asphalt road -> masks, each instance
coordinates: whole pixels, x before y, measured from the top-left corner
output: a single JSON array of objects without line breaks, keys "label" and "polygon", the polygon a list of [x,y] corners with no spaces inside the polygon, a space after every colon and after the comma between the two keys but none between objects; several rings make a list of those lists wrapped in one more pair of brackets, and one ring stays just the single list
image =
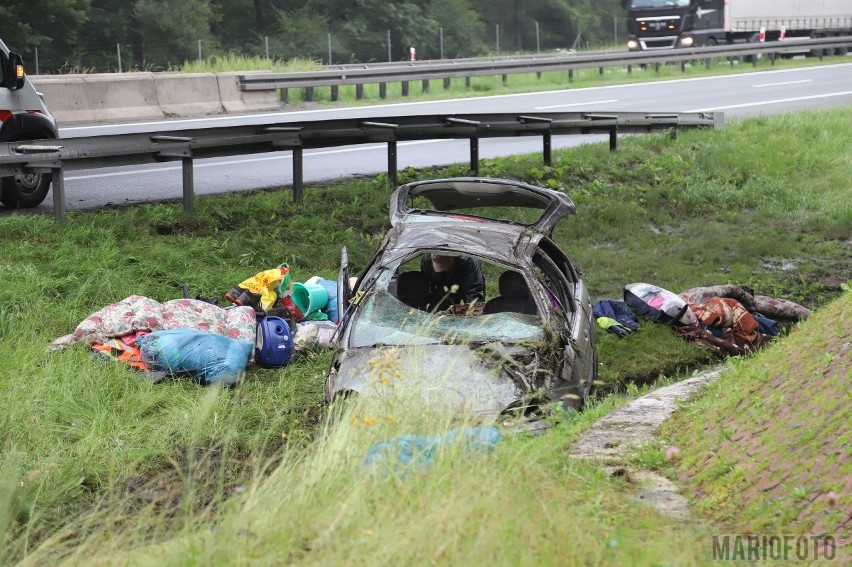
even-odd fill
[{"label": "asphalt road", "polygon": [[[60,128],[60,136],[65,138],[159,130],[164,131],[227,125],[345,118],[437,114],[605,111],[675,112],[724,111],[728,119],[831,106],[852,104],[852,67],[851,63],[800,69],[760,72],[731,76],[684,79],[650,83],[472,98],[444,101],[389,104],[365,107],[270,113],[242,116],[221,116],[136,123],[86,125]],[[173,163],[77,171],[66,175],[67,206],[70,210],[180,198],[182,193],[180,166]],[[282,152],[195,161],[195,189],[197,195],[254,190],[291,185],[292,159],[289,152]],[[374,175],[387,170],[386,146],[382,144],[365,145],[304,151],[304,177],[307,184],[360,175]],[[468,162],[469,146],[466,140],[436,140],[398,143],[399,169]],[[541,141],[537,138],[481,139],[480,158],[541,152]],[[554,137],[554,148],[605,140],[604,135]],[[43,204],[33,211],[52,213],[52,200],[49,194]]]}]

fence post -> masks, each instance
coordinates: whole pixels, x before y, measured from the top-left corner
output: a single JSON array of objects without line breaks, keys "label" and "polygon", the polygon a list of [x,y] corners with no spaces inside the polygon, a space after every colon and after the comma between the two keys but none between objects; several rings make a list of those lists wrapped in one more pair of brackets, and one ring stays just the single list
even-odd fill
[{"label": "fence post", "polygon": [[391,32],[388,28],[387,33],[387,44],[388,58],[388,62],[392,62],[392,57],[391,36]]},{"label": "fence post", "polygon": [[499,57],[500,54],[500,28],[499,24],[495,24],[496,47],[496,52]]},{"label": "fence post", "polygon": [[328,64],[332,66],[332,35],[330,32],[327,34],[328,42]]},{"label": "fence post", "polygon": [[35,46],[35,65],[36,75],[40,74],[39,73],[39,61],[38,46]]},{"label": "fence post", "polygon": [[439,27],[439,57],[442,61],[444,58],[444,46],[443,27]]},{"label": "fence post", "polygon": [[265,57],[268,61],[269,57],[269,40],[268,36],[265,36]]},{"label": "fence post", "polygon": [[122,73],[121,51],[120,47],[120,43],[117,43],[116,46],[117,50],[118,66],[118,73]]},{"label": "fence post", "polygon": [[198,41],[198,60],[201,61],[202,59],[202,41],[200,38]]},{"label": "fence post", "polygon": [[535,24],[536,36],[536,53],[540,55],[540,29],[539,22],[535,20],[533,20],[534,24]]}]

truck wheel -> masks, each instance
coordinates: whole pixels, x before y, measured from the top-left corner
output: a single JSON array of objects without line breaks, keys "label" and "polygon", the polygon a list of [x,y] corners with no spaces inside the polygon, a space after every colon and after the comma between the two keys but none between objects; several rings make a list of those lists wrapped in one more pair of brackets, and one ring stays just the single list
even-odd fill
[{"label": "truck wheel", "polygon": [[7,177],[2,180],[2,192],[0,192],[0,201],[9,208],[32,208],[38,206],[45,199],[51,184],[52,176],[48,173],[29,173],[24,172],[11,177]]}]

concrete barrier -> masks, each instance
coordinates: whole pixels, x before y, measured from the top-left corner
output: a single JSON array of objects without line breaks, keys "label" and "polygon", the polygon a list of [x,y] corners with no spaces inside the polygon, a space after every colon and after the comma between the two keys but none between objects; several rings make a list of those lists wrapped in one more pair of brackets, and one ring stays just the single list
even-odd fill
[{"label": "concrete barrier", "polygon": [[94,113],[97,121],[119,121],[164,118],[163,113],[160,109],[153,74],[149,72],[137,72],[122,74],[92,74],[83,76],[91,109]]},{"label": "concrete barrier", "polygon": [[[217,73],[219,96],[222,104],[226,112],[233,113],[270,111],[281,110],[282,106],[276,90],[262,91],[240,91],[238,77],[242,75],[250,75],[252,72],[228,72],[226,73]],[[267,70],[261,73],[268,73]]]},{"label": "concrete barrier", "polygon": [[157,73],[153,75],[160,112],[168,116],[185,116],[219,114],[223,112],[224,108],[220,100],[219,89],[216,75],[212,73]]},{"label": "concrete barrier", "polygon": [[37,90],[43,93],[48,107],[60,125],[76,123],[161,119],[165,116],[193,116],[214,114],[274,111],[283,109],[276,90],[243,92],[239,88],[238,76],[249,74],[244,72],[181,74],[173,73],[134,72],[118,74],[44,75],[30,77]]},{"label": "concrete barrier", "polygon": [[35,88],[44,95],[46,105],[60,125],[68,123],[81,122],[94,122],[98,120],[90,105],[88,97],[88,90],[82,76],[78,75],[63,75],[61,76],[29,76]]}]

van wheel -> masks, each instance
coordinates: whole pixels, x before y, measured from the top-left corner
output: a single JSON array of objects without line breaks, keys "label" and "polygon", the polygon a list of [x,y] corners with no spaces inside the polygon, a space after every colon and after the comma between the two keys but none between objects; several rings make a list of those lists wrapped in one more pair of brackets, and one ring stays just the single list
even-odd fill
[{"label": "van wheel", "polygon": [[52,178],[51,173],[43,173],[23,172],[14,176],[3,178],[2,183],[2,192],[0,192],[0,201],[9,208],[34,208],[43,202],[49,190]]}]

